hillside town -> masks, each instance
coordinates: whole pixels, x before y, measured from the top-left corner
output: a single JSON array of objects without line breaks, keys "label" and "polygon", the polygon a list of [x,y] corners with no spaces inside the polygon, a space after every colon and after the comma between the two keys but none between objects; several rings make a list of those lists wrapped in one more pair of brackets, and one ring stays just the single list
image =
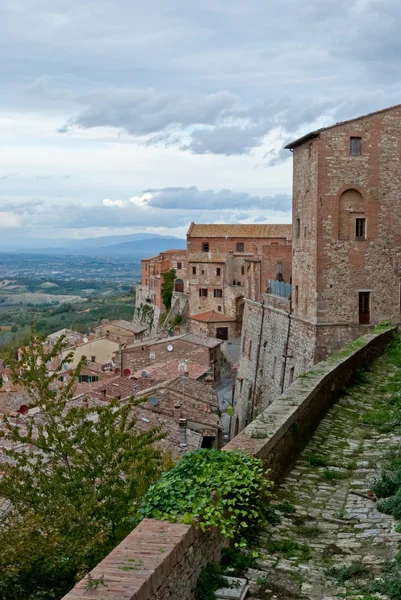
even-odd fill
[{"label": "hillside town", "polygon": [[[275,402],[316,364],[381,323],[398,324],[400,315],[401,265],[401,217],[397,195],[401,176],[398,140],[401,134],[401,105],[311,132],[286,146],[293,154],[293,224],[189,224],[185,249],[169,249],[141,261],[141,280],[137,287],[133,320],[106,318],[86,335],[67,328],[50,333],[42,343],[43,352],[60,349],[46,364],[46,373],[55,380],[54,391],[72,388],[71,406],[86,408],[105,405],[116,400],[122,405],[135,397],[140,402],[132,408],[137,433],[156,429],[162,433],[156,445],[176,463],[196,449],[221,449],[232,441],[234,449],[241,433]],[[22,385],[14,382],[7,360],[0,363],[0,427],[3,431],[5,420],[21,430],[40,426],[42,414]],[[18,348],[17,361],[22,360],[29,348]],[[3,450],[10,441],[1,441]],[[385,164],[379,161],[385,152]]]}]

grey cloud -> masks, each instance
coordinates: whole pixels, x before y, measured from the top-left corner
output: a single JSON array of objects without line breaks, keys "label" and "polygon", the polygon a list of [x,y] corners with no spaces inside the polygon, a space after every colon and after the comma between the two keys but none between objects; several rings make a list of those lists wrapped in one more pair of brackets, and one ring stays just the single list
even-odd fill
[{"label": "grey cloud", "polygon": [[154,89],[140,89],[129,91],[119,90],[102,97],[89,99],[90,107],[70,120],[61,128],[63,132],[74,126],[85,128],[105,126],[120,128],[133,135],[144,135],[156,133],[178,125],[183,128],[195,125],[209,125],[214,124],[224,117],[224,113],[238,102],[238,98],[233,94],[225,90],[211,94],[203,95],[184,94],[176,92],[164,93]]},{"label": "grey cloud", "polygon": [[237,210],[250,209],[267,210],[287,212],[291,210],[291,196],[284,194],[278,194],[274,196],[253,196],[243,192],[236,192],[229,189],[224,189],[217,192],[212,190],[200,190],[196,187],[184,188],[175,187],[156,190],[144,190],[154,195],[148,205],[155,208],[170,209],[201,210]]},{"label": "grey cloud", "polygon": [[263,128],[250,127],[246,128],[231,126],[224,126],[211,129],[203,129],[194,131],[189,144],[180,146],[184,150],[188,150],[195,154],[211,154],[238,155],[248,153],[254,148],[260,145],[262,142],[264,134]]}]

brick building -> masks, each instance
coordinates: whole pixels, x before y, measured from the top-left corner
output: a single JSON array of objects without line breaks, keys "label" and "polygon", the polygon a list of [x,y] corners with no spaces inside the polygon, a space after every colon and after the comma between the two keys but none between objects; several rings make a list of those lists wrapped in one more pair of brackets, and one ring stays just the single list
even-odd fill
[{"label": "brick building", "polygon": [[136,296],[134,321],[138,326],[145,327],[145,334],[150,335],[158,331],[159,325],[160,315],[166,311],[162,298],[161,293],[163,282],[163,274],[167,273],[173,268],[176,272],[176,277],[174,294],[177,298],[176,312],[185,311],[185,303],[182,302],[182,295],[185,299],[188,291],[187,280],[187,255],[186,250],[178,249],[171,249],[163,252],[156,256],[141,260],[141,283],[136,286]]},{"label": "brick building", "polygon": [[131,375],[142,369],[145,370],[149,367],[155,365],[163,366],[174,361],[182,361],[187,360],[190,368],[192,363],[205,366],[213,376],[215,381],[220,381],[221,357],[221,347],[222,341],[214,338],[208,338],[192,334],[180,335],[182,336],[169,337],[164,339],[149,341],[145,343],[137,343],[122,349],[116,362],[123,373],[126,368],[130,370]]},{"label": "brick building", "polygon": [[[192,223],[187,234],[189,306],[189,319],[191,331],[226,339],[240,334],[242,322],[243,301],[245,297],[258,301],[266,288],[268,279],[290,280],[291,274],[291,225],[232,225],[198,224]],[[208,320],[207,315],[213,317]]]},{"label": "brick building", "polygon": [[301,373],[323,358],[381,321],[400,321],[401,244],[401,204],[399,193],[401,182],[401,105],[344,122],[312,132],[286,146],[293,152],[293,226],[292,289],[291,303],[287,298],[265,295],[264,303],[246,302],[241,357],[235,395],[238,428],[242,428],[260,409],[266,406]]}]

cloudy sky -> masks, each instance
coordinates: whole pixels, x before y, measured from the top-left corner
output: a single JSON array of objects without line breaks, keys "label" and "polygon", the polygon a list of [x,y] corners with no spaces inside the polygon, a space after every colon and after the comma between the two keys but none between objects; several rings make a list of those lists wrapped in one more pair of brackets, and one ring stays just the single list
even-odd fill
[{"label": "cloudy sky", "polygon": [[135,0],[1,0],[0,7],[0,239],[23,237],[83,237],[144,231],[183,236],[190,222],[290,222],[291,153],[282,150],[283,144],[308,130],[401,102],[401,2],[395,0]]}]

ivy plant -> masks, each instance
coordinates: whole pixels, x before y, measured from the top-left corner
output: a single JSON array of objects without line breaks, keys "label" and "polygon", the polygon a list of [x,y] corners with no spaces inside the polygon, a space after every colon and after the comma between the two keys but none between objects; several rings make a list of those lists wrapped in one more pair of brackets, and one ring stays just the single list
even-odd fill
[{"label": "ivy plant", "polygon": [[267,521],[270,506],[269,501],[272,483],[266,476],[262,461],[241,452],[229,452],[212,449],[199,449],[185,455],[177,465],[149,488],[139,512],[142,517],[146,517],[198,525],[204,532],[207,528],[216,527],[226,537],[235,539],[235,546],[246,546],[246,532],[248,528]]}]

